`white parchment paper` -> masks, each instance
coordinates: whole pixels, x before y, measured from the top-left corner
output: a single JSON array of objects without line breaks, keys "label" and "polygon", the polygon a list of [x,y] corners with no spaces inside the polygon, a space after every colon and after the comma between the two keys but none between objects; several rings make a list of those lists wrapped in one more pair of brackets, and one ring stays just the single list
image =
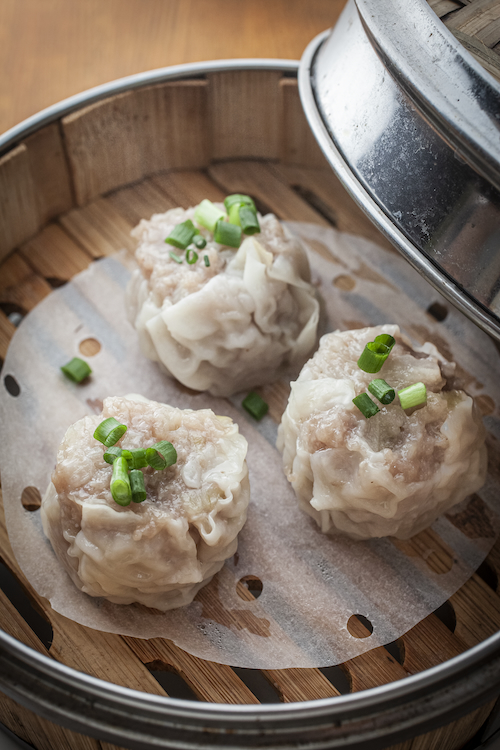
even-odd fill
[{"label": "white parchment paper", "polygon": [[[193,393],[169,379],[140,354],[136,333],[126,320],[123,297],[130,270],[119,256],[99,261],[43,301],[23,320],[8,349],[3,375],[15,378],[21,391],[14,397],[1,385],[1,477],[8,532],[18,563],[34,587],[58,612],[91,628],[146,638],[163,636],[200,658],[237,666],[270,669],[334,665],[396,639],[443,603],[473,573],[490,549],[500,527],[500,493],[495,477],[490,474],[483,490],[420,535],[419,553],[414,546],[389,539],[361,542],[323,536],[310,518],[298,510],[293,491],[284,477],[280,456],[275,447],[277,424],[268,416],[258,425],[241,408],[241,397],[224,400]],[[103,397],[134,392],[184,408],[210,408],[237,421],[249,444],[251,500],[247,523],[241,534],[238,553],[189,606],[163,614],[134,605],[124,606],[89,597],[77,590],[59,565],[41,529],[39,513],[26,511],[21,504],[22,490],[31,485],[44,492],[48,484],[60,441],[69,424],[89,413],[99,412]],[[395,322],[417,343],[429,340],[458,363],[467,391],[478,398],[490,433],[499,439],[499,355],[492,341],[443,299],[402,258],[367,241],[317,226],[292,224],[288,227],[308,242],[313,279],[325,303],[326,331]],[[94,372],[88,383],[76,386],[63,377],[58,367],[79,354],[79,344],[88,337],[98,340],[102,349],[88,360]],[[249,602],[237,595],[236,582],[247,576],[259,577],[263,585],[261,597]],[[351,636],[347,624],[353,614],[363,615],[373,626],[373,633],[364,639]],[[437,301],[449,311],[444,322],[438,322],[425,311]],[[450,566],[431,564],[439,549]]]}]

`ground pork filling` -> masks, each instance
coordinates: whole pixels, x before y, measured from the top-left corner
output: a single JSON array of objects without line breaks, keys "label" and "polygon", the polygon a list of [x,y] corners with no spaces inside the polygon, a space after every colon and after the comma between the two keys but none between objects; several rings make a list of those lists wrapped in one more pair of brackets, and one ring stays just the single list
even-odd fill
[{"label": "ground pork filling", "polygon": [[[69,428],[60,446],[51,484],[42,502],[42,520],[44,529],[58,557],[78,587],[91,596],[104,597],[117,604],[140,603],[163,611],[188,603],[236,550],[238,533],[244,524],[249,497],[248,473],[245,458],[248,444],[230,418],[217,416],[210,410],[181,410],[134,396],[105,399],[102,415],[86,417]],[[113,500],[110,490],[112,467],[103,460],[103,445],[92,437],[99,422],[111,416],[129,427],[117,445],[131,449],[148,446],[162,440],[172,442],[177,452],[176,464],[160,472],[150,467],[143,469],[147,496],[145,501],[122,507]]]},{"label": "ground pork filling", "polygon": [[[454,365],[446,361],[431,343],[415,349],[402,337],[398,326],[386,326],[329,334],[321,340],[320,349],[305,366],[292,388],[290,399],[279,429],[278,446],[282,452],[285,471],[295,490],[300,506],[313,517],[324,532],[345,534],[358,539],[387,536],[408,538],[432,523],[439,515],[482,487],[486,472],[485,430],[475,411],[473,401],[465,392],[455,387]],[[421,380],[427,387],[427,404],[407,413],[401,407],[397,398],[386,407],[377,401],[380,412],[367,420],[352,402],[352,398],[367,391],[369,382],[376,377],[384,378],[396,391]],[[356,363],[366,344],[382,332],[396,337],[396,344],[381,371],[375,375],[363,372]]]}]

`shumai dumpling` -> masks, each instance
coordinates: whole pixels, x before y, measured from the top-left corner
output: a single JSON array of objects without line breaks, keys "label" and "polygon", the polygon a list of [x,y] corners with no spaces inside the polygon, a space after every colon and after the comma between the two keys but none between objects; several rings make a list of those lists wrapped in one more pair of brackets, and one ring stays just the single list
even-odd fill
[{"label": "shumai dumpling", "polygon": [[[343,533],[355,539],[389,536],[406,539],[428,526],[441,514],[482,487],[486,473],[485,429],[475,410],[472,398],[454,386],[454,364],[447,362],[431,343],[413,349],[394,324],[328,334],[321,339],[319,349],[303,368],[296,382],[292,383],[290,398],[279,429],[278,446],[283,454],[285,472],[295,491],[300,507],[315,519],[324,533]],[[367,419],[353,402],[353,398],[366,391],[373,378],[382,378],[397,391],[418,382],[423,382],[427,390],[427,404],[413,410],[404,411],[397,397],[387,406],[377,402],[380,412]],[[366,344],[381,334],[389,334],[397,340],[381,371],[375,375],[359,369],[357,362]]]},{"label": "shumai dumpling", "polygon": [[[139,267],[134,273],[127,290],[127,306],[129,317],[138,332],[142,351],[149,359],[162,363],[166,370],[185,386],[222,397],[273,381],[286,372],[300,369],[316,345],[319,307],[314,288],[310,283],[309,265],[304,249],[284,228],[274,215],[259,216],[260,232],[244,238],[237,250],[214,241],[214,234],[195,221],[195,208],[177,208],[153,216],[150,221],[142,220],[132,233],[139,241],[136,257]],[[195,263],[187,263],[182,252],[164,242],[175,226],[191,219],[207,243]],[[222,204],[214,204],[223,211]]]},{"label": "shumai dumpling", "polygon": [[[211,410],[183,410],[135,396],[105,398],[102,416],[86,416],[68,429],[59,448],[56,466],[41,508],[43,527],[59,559],[79,589],[94,597],[103,597],[117,604],[139,603],[160,610],[166,610],[190,603],[196,594],[236,551],[238,534],[245,522],[249,496],[248,472],[246,462],[247,442],[230,418],[215,415]],[[104,446],[93,437],[96,426],[111,416],[128,428],[117,446],[133,450],[168,440],[177,451],[177,463],[161,471],[143,468],[147,499],[123,507],[113,500],[110,489],[112,466],[103,459]]]}]

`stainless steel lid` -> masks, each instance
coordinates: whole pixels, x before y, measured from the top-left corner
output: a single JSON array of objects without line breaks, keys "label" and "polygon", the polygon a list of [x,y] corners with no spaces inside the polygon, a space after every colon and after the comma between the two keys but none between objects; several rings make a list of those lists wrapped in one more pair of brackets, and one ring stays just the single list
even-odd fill
[{"label": "stainless steel lid", "polygon": [[305,113],[321,148],[345,186],[380,229],[431,284],[487,332],[500,341],[500,84],[468,53],[423,0],[350,0],[334,30],[313,39],[302,58],[299,74],[299,85]]}]

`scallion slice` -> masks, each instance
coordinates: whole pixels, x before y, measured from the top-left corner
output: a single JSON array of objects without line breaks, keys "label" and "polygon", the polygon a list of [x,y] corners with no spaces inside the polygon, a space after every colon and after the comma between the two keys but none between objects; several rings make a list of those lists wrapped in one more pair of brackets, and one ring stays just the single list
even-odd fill
[{"label": "scallion slice", "polygon": [[139,503],[145,500],[147,495],[145,487],[144,476],[140,470],[134,469],[131,470],[129,475],[132,497],[132,501],[135,503]]},{"label": "scallion slice", "polygon": [[362,413],[366,418],[370,418],[380,411],[379,409],[372,399],[366,393],[362,393],[353,399],[352,400],[355,405]]},{"label": "scallion slice", "polygon": [[103,457],[106,462],[110,464],[113,464],[117,458],[121,456],[123,451],[120,447],[116,446],[111,446],[104,452]]},{"label": "scallion slice", "polygon": [[398,396],[400,401],[401,407],[406,410],[407,409],[424,404],[427,398],[426,387],[423,382],[418,382],[398,391]]},{"label": "scallion slice", "polygon": [[192,221],[189,219],[175,226],[173,230],[165,240],[165,242],[174,246],[180,249],[186,249],[198,232]]},{"label": "scallion slice", "polygon": [[374,379],[368,384],[368,389],[382,404],[386,405],[390,403],[394,400],[395,396],[395,391],[392,387],[387,384],[385,380],[381,379]]},{"label": "scallion slice", "polygon": [[269,407],[267,403],[255,392],[250,392],[243,401],[242,404],[243,408],[256,420],[261,420],[268,411]]},{"label": "scallion slice", "polygon": [[229,207],[228,213],[229,223],[239,226],[241,226],[240,217],[240,211],[241,203],[234,203]]},{"label": "scallion slice", "polygon": [[128,466],[130,470],[135,469],[145,468],[148,464],[146,456],[146,449],[136,449],[132,450],[128,449],[123,449],[122,455],[127,461]]},{"label": "scallion slice", "polygon": [[256,210],[255,204],[253,200],[250,196],[241,194],[233,194],[228,196],[224,200],[224,204],[227,212],[229,213],[233,205],[237,205],[240,207],[244,205],[247,205]]},{"label": "scallion slice", "polygon": [[395,338],[389,334],[381,334],[376,336],[373,343],[382,344],[386,346],[391,350],[395,344]]},{"label": "scallion slice", "polygon": [[196,247],[196,248],[201,249],[205,248],[207,244],[207,240],[201,235],[199,235],[194,238],[193,242]]},{"label": "scallion slice", "polygon": [[93,437],[108,447],[115,445],[127,430],[126,426],[120,423],[112,417],[110,417],[101,422],[96,429],[93,435]]},{"label": "scallion slice", "polygon": [[360,368],[364,371],[373,374],[379,372],[390,353],[392,347],[387,346],[385,343],[374,341],[367,344],[357,363]]},{"label": "scallion slice", "polygon": [[244,234],[248,235],[252,235],[261,231],[256,211],[248,206],[242,206],[239,210],[240,223]]},{"label": "scallion slice", "polygon": [[171,251],[170,250],[169,255],[176,263],[182,264],[182,258],[179,257],[175,252]]},{"label": "scallion slice", "polygon": [[146,449],[146,459],[151,467],[156,470],[162,470],[176,463],[177,459],[177,452],[173,445],[167,441],[161,441]]},{"label": "scallion slice", "polygon": [[207,199],[204,199],[197,207],[194,214],[194,220],[206,228],[213,232],[218,221],[225,216],[224,212]]},{"label": "scallion slice", "polygon": [[59,369],[73,382],[80,383],[90,375],[92,371],[88,364],[83,360],[77,357],[75,357]]},{"label": "scallion slice", "polygon": [[220,244],[236,248],[240,246],[242,231],[240,227],[222,220],[217,221],[214,233],[214,240]]},{"label": "scallion slice", "polygon": [[195,250],[191,248],[191,249],[187,250],[186,255],[186,259],[187,263],[191,265],[195,263],[198,259],[199,256]]},{"label": "scallion slice", "polygon": [[113,470],[110,489],[112,496],[116,503],[122,506],[125,506],[129,505],[132,499],[132,495],[128,471],[128,467],[126,459],[122,457],[117,457],[113,464]]},{"label": "scallion slice", "polygon": [[208,255],[205,254],[204,257],[204,262],[206,267],[210,267],[210,260],[208,256]]}]

